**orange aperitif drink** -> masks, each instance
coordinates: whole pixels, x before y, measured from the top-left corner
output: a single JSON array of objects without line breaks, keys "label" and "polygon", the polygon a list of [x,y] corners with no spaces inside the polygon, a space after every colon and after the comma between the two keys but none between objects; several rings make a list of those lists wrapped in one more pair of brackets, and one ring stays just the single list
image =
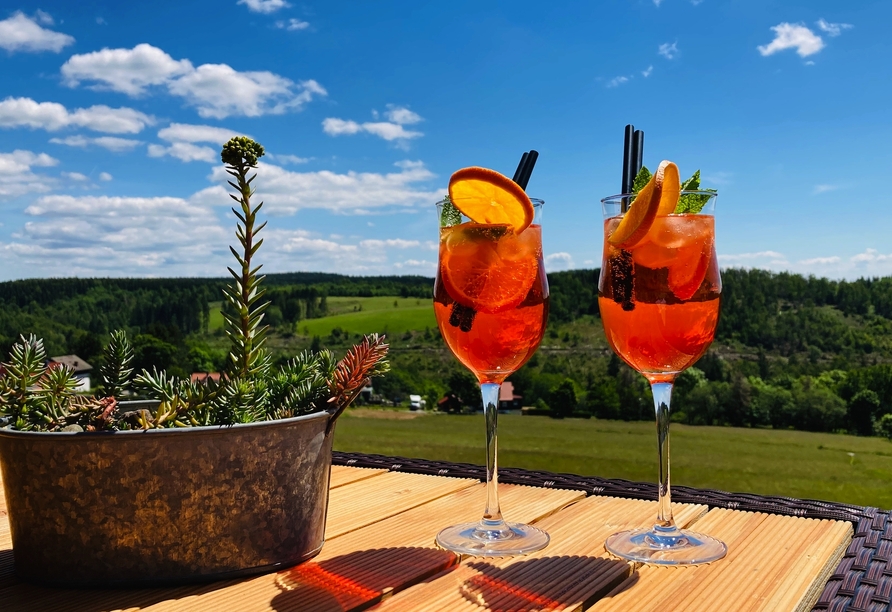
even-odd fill
[{"label": "orange aperitif drink", "polygon": [[468,222],[440,229],[439,265],[435,282],[434,309],[441,333],[453,354],[483,383],[500,383],[525,363],[538,347],[544,334],[548,311],[548,287],[544,269],[541,242],[541,226],[532,223],[519,235],[514,234],[507,225],[490,225]]},{"label": "orange aperitif drink", "polygon": [[[604,264],[599,281],[599,305],[607,340],[618,356],[650,380],[669,380],[698,360],[712,343],[719,316],[719,299],[722,286],[715,251],[714,216],[705,214],[675,214],[656,218],[643,241],[623,250],[605,240]],[[605,237],[610,235],[619,223],[620,217],[605,219]]]},{"label": "orange aperitif drink", "polygon": [[[639,562],[673,565],[707,563],[721,558],[728,552],[725,544],[710,536],[677,527],[672,514],[669,466],[669,445],[670,401],[675,378],[699,359],[712,343],[719,317],[719,300],[722,287],[715,247],[714,209],[716,192],[683,190],[676,164],[664,160],[656,172],[636,194],[623,194],[602,200],[604,212],[604,246],[599,285],[599,307],[607,341],[618,356],[648,379],[653,394],[656,420],[659,469],[657,518],[652,527],[625,531],[611,535],[604,544],[607,550],[619,557]],[[699,183],[699,171],[684,184]]]},{"label": "orange aperitif drink", "polygon": [[521,185],[492,170],[475,167],[458,170],[450,179],[448,197],[437,204],[439,227],[438,265],[434,291],[434,308],[440,331],[452,353],[479,380],[486,428],[486,506],[481,521],[448,526],[435,536],[439,546],[456,553],[480,556],[501,556],[530,553],[545,547],[550,539],[547,533],[535,526],[506,522],[502,516],[498,497],[497,426],[500,384],[529,359],[541,342],[547,321],[549,292],[543,261],[540,217],[543,202],[529,199]]}]

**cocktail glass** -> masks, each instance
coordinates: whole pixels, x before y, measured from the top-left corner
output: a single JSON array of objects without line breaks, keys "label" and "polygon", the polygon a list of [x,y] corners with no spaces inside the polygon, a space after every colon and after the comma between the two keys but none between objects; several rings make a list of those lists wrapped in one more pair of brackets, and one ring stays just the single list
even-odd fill
[{"label": "cocktail glass", "polygon": [[658,513],[653,527],[617,533],[606,539],[606,549],[619,557],[640,562],[668,565],[683,565],[704,563],[721,558],[728,552],[725,544],[714,538],[678,528],[673,518],[671,504],[669,445],[670,399],[675,378],[704,354],[713,339],[719,315],[719,301],[722,285],[716,256],[714,222],[715,192],[681,192],[695,196],[706,202],[699,214],[673,214],[656,217],[643,239],[623,249],[610,244],[607,239],[620,223],[625,209],[634,197],[627,194],[602,199],[605,236],[599,287],[599,308],[608,343],[619,357],[647,378],[652,389],[656,416],[659,463]]},{"label": "cocktail glass", "polygon": [[437,544],[456,553],[480,556],[503,556],[529,553],[544,548],[549,542],[549,535],[537,527],[516,523],[507,523],[502,516],[498,499],[497,424],[500,384],[511,374],[523,365],[536,350],[544,334],[548,311],[549,291],[543,262],[541,232],[542,200],[532,200],[534,209],[533,223],[517,236],[510,225],[474,223],[444,201],[436,203],[440,224],[439,261],[434,290],[434,308],[440,331],[448,347],[458,360],[474,374],[480,383],[486,428],[486,505],[483,517],[479,522],[461,524],[446,528],[437,535]]}]

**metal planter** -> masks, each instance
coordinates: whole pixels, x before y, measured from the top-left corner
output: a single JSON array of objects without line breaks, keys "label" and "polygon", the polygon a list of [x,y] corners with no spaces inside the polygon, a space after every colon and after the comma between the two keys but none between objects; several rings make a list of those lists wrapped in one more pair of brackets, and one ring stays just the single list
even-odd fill
[{"label": "metal planter", "polygon": [[136,586],[206,581],[256,574],[292,565],[317,555],[323,544],[328,497],[334,415],[324,412],[301,417],[243,425],[164,430],[87,433],[34,433],[0,429],[0,463],[7,501],[17,577],[30,581],[63,586]]}]

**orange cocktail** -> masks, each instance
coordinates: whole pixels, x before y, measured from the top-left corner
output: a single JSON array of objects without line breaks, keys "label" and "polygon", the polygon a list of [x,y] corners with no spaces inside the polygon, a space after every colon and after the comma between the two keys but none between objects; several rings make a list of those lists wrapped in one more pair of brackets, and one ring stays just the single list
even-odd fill
[{"label": "orange cocktail", "polygon": [[[680,214],[656,218],[642,242],[623,250],[605,241],[604,266],[599,279],[599,306],[607,339],[613,349],[626,363],[652,380],[672,377],[697,361],[712,342],[718,320],[721,283],[715,251],[714,216],[702,214]],[[619,223],[620,216],[605,220],[605,236],[609,236]]]},{"label": "orange cocktail", "polygon": [[448,197],[438,203],[439,239],[438,267],[434,290],[434,308],[440,331],[452,353],[479,380],[486,428],[486,506],[481,520],[475,523],[464,523],[445,528],[435,538],[441,547],[457,553],[481,556],[501,556],[529,553],[544,548],[549,542],[548,534],[535,526],[506,522],[502,516],[498,497],[497,426],[500,384],[512,373],[522,366],[536,350],[543,336],[548,313],[548,286],[543,262],[540,217],[543,202],[529,198],[520,184],[492,170],[476,167],[458,170],[450,179]]},{"label": "orange cocktail", "polygon": [[[710,536],[678,528],[672,515],[669,467],[669,412],[673,383],[677,376],[701,357],[713,340],[719,316],[719,298],[722,288],[715,248],[714,191],[683,191],[676,164],[665,161],[636,194],[624,194],[604,199],[604,248],[599,284],[599,306],[606,338],[617,355],[648,379],[653,394],[657,429],[659,468],[657,519],[653,526],[612,534],[604,544],[608,551],[622,558],[639,562],[673,565],[707,563],[721,558],[728,552],[725,544]],[[684,184],[699,186],[699,171]]]},{"label": "orange cocktail", "polygon": [[541,241],[541,226],[533,224],[517,236],[506,225],[489,225],[467,222],[459,225],[440,228],[439,263],[435,285],[434,308],[440,330],[447,344],[456,357],[483,382],[499,383],[525,363],[535,351],[543,337],[548,311],[548,290],[543,263]]}]

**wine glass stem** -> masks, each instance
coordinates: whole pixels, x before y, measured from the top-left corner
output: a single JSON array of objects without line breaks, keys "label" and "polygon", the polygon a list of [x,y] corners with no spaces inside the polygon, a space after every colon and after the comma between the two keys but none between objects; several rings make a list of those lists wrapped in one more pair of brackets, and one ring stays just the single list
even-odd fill
[{"label": "wine glass stem", "polygon": [[506,531],[507,527],[501,514],[498,495],[497,426],[500,383],[480,383],[483,402],[486,427],[486,487],[487,497],[485,513],[481,523],[482,528],[495,531]]},{"label": "wine glass stem", "polygon": [[659,467],[658,496],[658,514],[655,529],[662,531],[672,531],[676,530],[671,507],[670,467],[669,446],[670,405],[673,384],[669,382],[653,382],[651,385],[654,401],[658,441]]}]

